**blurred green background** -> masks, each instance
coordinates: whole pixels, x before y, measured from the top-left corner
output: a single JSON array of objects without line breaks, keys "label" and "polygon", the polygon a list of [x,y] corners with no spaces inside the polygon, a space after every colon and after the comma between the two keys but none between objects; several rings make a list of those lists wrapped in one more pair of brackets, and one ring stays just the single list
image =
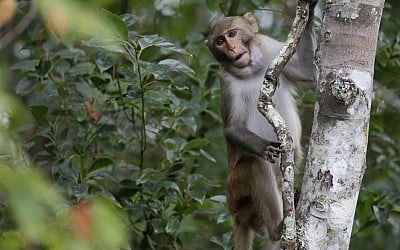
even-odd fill
[{"label": "blurred green background", "polygon": [[[46,0],[26,1],[0,0],[0,249],[232,249],[232,221],[225,207],[226,154],[219,112],[219,85],[216,75],[218,68],[204,44],[210,22],[222,15],[240,15],[249,10],[255,11],[263,33],[281,40],[285,39],[294,14],[295,1],[268,0],[170,0],[138,1],[116,0],[88,1]],[[400,249],[400,115],[400,17],[400,2],[387,0],[381,22],[375,67],[375,93],[371,115],[367,168],[359,198],[350,249]],[[299,89],[298,101],[304,128],[304,146],[308,141],[312,120],[314,93],[311,87]],[[323,1],[315,12],[321,18]],[[315,23],[318,31],[322,22],[316,17]]]}]

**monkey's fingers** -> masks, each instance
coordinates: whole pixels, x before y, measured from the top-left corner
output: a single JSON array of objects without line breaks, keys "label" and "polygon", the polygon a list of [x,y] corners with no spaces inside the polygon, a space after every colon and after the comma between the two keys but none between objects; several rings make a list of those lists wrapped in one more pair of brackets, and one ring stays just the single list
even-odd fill
[{"label": "monkey's fingers", "polygon": [[270,161],[268,162],[275,164],[273,163],[277,163],[276,162],[272,154],[269,153],[267,157],[266,156],[267,159],[265,160]]},{"label": "monkey's fingers", "polygon": [[273,141],[269,143],[271,144],[270,145],[275,148],[280,149],[282,145],[282,143]]},{"label": "monkey's fingers", "polygon": [[282,150],[280,146],[280,143],[279,146],[272,146],[274,145],[267,146],[266,152],[267,151],[272,152],[274,154],[278,154],[282,152]]},{"label": "monkey's fingers", "polygon": [[281,151],[276,151],[270,150],[265,152],[265,156],[264,159],[272,163],[273,163],[277,162],[274,160],[277,158],[279,158],[280,152]]}]

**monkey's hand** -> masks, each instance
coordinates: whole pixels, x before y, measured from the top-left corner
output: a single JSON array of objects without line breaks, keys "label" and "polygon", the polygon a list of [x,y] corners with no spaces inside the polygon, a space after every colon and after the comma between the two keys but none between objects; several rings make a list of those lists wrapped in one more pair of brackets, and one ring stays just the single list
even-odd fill
[{"label": "monkey's hand", "polygon": [[269,141],[266,146],[264,150],[264,159],[272,163],[275,163],[275,158],[278,158],[282,150],[281,149],[281,143],[279,142],[273,142]]}]

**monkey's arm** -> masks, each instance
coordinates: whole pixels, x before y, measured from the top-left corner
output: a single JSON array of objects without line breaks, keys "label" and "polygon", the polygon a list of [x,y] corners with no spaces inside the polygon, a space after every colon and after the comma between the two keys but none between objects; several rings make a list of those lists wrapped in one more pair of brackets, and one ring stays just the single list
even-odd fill
[{"label": "monkey's arm", "polygon": [[[227,143],[233,147],[258,156],[273,163],[275,162],[273,158],[278,157],[281,151],[279,142],[268,141],[249,130],[246,126],[247,122],[249,119],[249,111],[245,108],[247,104],[241,102],[238,96],[233,97],[229,90],[224,89],[222,93],[221,111],[224,124],[224,133]],[[222,78],[220,82],[223,82]]]},{"label": "monkey's arm", "polygon": [[252,154],[254,154],[271,162],[271,163],[275,163],[274,158],[278,157],[281,151],[280,147],[282,143],[269,141],[261,138],[244,127],[242,126],[227,126],[224,130],[225,137],[229,145],[240,149]]},{"label": "monkey's arm", "polygon": [[303,32],[298,45],[296,49],[296,52],[288,63],[283,70],[283,75],[290,80],[294,82],[310,82],[315,80],[315,73],[314,58],[316,47],[316,40],[315,31],[313,23],[313,12],[314,5],[310,11],[310,16],[307,24]]}]

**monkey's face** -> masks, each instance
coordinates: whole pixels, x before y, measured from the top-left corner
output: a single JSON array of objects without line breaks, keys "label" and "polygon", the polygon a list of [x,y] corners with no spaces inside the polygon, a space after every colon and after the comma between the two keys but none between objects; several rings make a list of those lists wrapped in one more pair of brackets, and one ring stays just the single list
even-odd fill
[{"label": "monkey's face", "polygon": [[247,44],[246,34],[240,29],[235,28],[227,31],[218,36],[215,40],[213,44],[214,49],[216,50],[218,54],[224,55],[228,63],[239,68],[245,67],[249,65],[251,60],[251,56],[250,51]]},{"label": "monkey's face", "polygon": [[237,68],[243,68],[248,66],[251,64],[252,58],[250,46],[252,40],[254,36],[258,31],[258,26],[255,18],[251,13],[247,13],[242,17],[226,17],[219,20],[215,23],[206,41],[206,43],[210,51],[216,59],[218,61],[223,65],[230,66]]}]

